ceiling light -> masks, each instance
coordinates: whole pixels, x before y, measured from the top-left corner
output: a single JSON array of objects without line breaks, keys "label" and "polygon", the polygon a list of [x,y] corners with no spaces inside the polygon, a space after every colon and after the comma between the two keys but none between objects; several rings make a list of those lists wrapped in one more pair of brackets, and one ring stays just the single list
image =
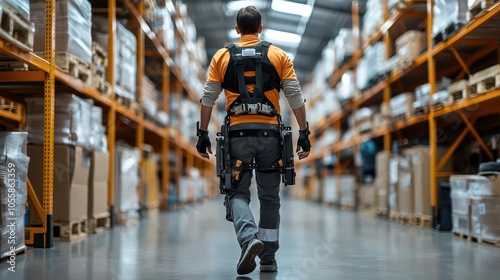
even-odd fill
[{"label": "ceiling light", "polygon": [[227,3],[225,7],[227,16],[228,15],[232,15],[239,11],[240,9],[245,7],[248,6],[254,6],[258,8],[259,9],[261,9],[265,7],[265,2],[261,0],[241,0],[239,1],[231,1]]},{"label": "ceiling light", "polygon": [[263,33],[265,39],[271,42],[281,43],[282,44],[293,48],[298,46],[300,44],[301,40],[302,39],[300,35],[293,33],[286,32],[270,29],[265,29]]},{"label": "ceiling light", "polygon": [[294,2],[282,0],[273,0],[272,2],[271,9],[275,11],[285,13],[297,15],[306,17],[310,17],[310,16],[312,12],[312,8],[310,5],[302,4]]}]

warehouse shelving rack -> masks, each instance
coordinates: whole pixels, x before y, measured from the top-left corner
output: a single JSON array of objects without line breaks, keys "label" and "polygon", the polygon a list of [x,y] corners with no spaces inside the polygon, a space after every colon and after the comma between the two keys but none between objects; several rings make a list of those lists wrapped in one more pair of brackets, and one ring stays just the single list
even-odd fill
[{"label": "warehouse shelving rack", "polygon": [[[107,122],[109,161],[108,205],[112,214],[114,201],[114,151],[117,138],[116,129],[118,118],[130,121],[129,132],[135,132],[135,146],[141,150],[144,143],[149,143],[161,154],[162,192],[163,203],[167,200],[169,183],[181,172],[170,172],[169,161],[169,149],[175,149],[178,158],[176,168],[180,170],[195,166],[205,170],[202,176],[209,178],[214,167],[213,161],[201,158],[192,144],[179,134],[179,127],[161,127],[143,117],[143,116],[115,102],[114,91],[109,97],[84,84],[79,80],[61,71],[55,64],[55,0],[46,0],[46,28],[45,59],[14,46],[0,37],[0,52],[29,65],[31,71],[9,72],[2,72],[0,76],[0,84],[15,84],[17,91],[22,83],[43,84],[44,102],[44,155],[42,204],[38,199],[31,184],[28,179],[28,194],[34,203],[32,211],[37,211],[42,219],[42,227],[27,227],[26,244],[44,248],[53,247],[52,217],[53,213],[54,131],[54,112],[56,92],[60,87],[92,100],[107,113]],[[187,92],[187,96],[194,102],[198,101],[192,89],[169,55],[166,47],[161,44],[142,17],[144,10],[144,3],[133,4],[130,0],[108,0],[108,30],[110,30],[108,38],[108,65],[114,65],[114,47],[116,27],[116,2],[119,1],[127,7],[136,23],[137,28],[138,96],[140,102],[142,77],[144,70],[145,51],[144,46],[146,40],[152,43],[158,56],[163,59],[161,91],[163,96],[162,109],[168,113],[168,98],[172,88],[176,87],[178,93]],[[15,114],[10,112],[0,111],[0,122],[22,130],[26,116],[24,111]],[[107,82],[114,88],[114,67],[109,67],[107,74]],[[22,94],[1,93],[3,96],[22,102]],[[189,159],[183,164],[181,158]],[[38,92],[30,88],[30,93]],[[16,126],[10,124],[15,122]]]},{"label": "warehouse shelving rack", "polygon": [[[338,112],[327,117],[321,124],[314,128],[321,133],[329,126],[340,132],[341,123],[360,108],[382,102],[388,104],[393,94],[392,87],[412,89],[421,84],[429,83],[431,96],[435,93],[438,78],[448,75],[454,76],[454,83],[473,73],[471,66],[492,53],[497,52],[497,63],[500,63],[500,48],[498,43],[500,38],[500,3],[497,2],[478,15],[445,41],[434,44],[432,29],[434,0],[407,0],[407,8],[401,10],[391,17],[387,4],[388,0],[384,0],[384,22],[379,30],[360,46],[349,61],[333,73],[328,82],[328,86],[335,87],[347,70],[355,70],[358,62],[368,47],[379,41],[384,42],[388,56],[393,52],[394,40],[391,30],[398,27],[401,32],[398,36],[409,29],[403,20],[414,16],[421,21],[414,27],[426,30],[428,46],[409,67],[390,76],[362,94],[357,90],[353,99]],[[469,133],[473,136],[492,161],[493,155],[473,125],[477,119],[488,114],[497,113],[500,105],[500,88],[488,92],[438,108],[429,105],[429,112],[421,115],[414,115],[405,120],[399,121],[391,127],[379,129],[363,135],[356,134],[353,141],[336,143],[311,155],[304,163],[312,163],[332,152],[339,158],[340,153],[349,149],[359,150],[360,143],[372,139],[383,138],[383,149],[390,152],[392,140],[404,134],[411,136],[417,133],[409,130],[428,131],[431,160],[431,200],[434,216],[437,216],[438,190],[438,178],[451,176],[453,173],[440,171]],[[450,124],[445,118],[453,118],[461,124],[459,132],[451,143],[447,151],[442,158],[438,158],[437,153],[438,145],[443,144],[439,137]],[[334,173],[339,176],[353,163],[353,157],[336,163]],[[357,0],[353,4],[353,33],[359,35],[359,12]],[[404,77],[408,79],[416,78],[418,84],[405,86],[400,84]],[[425,13],[416,9],[417,5],[425,5]]]}]

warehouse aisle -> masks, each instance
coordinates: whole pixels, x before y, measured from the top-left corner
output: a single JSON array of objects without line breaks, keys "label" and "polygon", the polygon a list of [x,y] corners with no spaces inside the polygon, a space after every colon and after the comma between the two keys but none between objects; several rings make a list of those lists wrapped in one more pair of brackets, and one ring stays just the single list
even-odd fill
[{"label": "warehouse aisle", "polygon": [[[15,273],[8,272],[5,261],[0,266],[0,279],[74,280],[87,279],[115,279],[119,280],[138,279],[199,280],[250,279],[318,279],[382,279],[386,280],[427,279],[496,279],[500,273],[500,249],[470,243],[450,237],[450,233],[439,233],[428,230],[417,230],[348,212],[344,212],[307,201],[284,200],[282,209],[281,248],[278,255],[279,272],[275,274],[260,274],[257,270],[245,277],[237,277],[235,269],[240,253],[231,224],[223,219],[224,210],[219,199],[179,211],[161,214],[143,221],[139,226],[115,228],[109,232],[89,237],[82,241],[71,243],[56,243],[55,247],[49,250],[31,249],[24,255],[18,257]],[[256,207],[258,202],[254,199],[251,204]]]}]

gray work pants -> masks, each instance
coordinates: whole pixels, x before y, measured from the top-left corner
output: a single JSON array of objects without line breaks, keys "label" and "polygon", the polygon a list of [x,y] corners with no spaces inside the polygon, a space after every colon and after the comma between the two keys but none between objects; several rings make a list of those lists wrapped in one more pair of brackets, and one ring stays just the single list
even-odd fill
[{"label": "gray work pants", "polygon": [[[280,205],[279,188],[281,179],[279,170],[265,171],[255,170],[256,180],[258,191],[258,196],[260,203],[260,220],[257,228],[252,212],[249,207],[250,199],[250,187],[253,174],[253,170],[246,170],[240,175],[240,180],[233,183],[233,189],[230,195],[231,207],[234,226],[239,244],[242,247],[254,238],[259,238],[264,244],[264,250],[259,256],[262,261],[267,261],[275,257],[275,253],[279,248],[278,233],[280,216],[279,211]],[[264,166],[275,163],[281,156],[281,151],[279,139],[275,137],[235,137],[230,139],[231,153],[232,158],[240,160],[245,163],[250,163],[254,161],[257,165]]]}]

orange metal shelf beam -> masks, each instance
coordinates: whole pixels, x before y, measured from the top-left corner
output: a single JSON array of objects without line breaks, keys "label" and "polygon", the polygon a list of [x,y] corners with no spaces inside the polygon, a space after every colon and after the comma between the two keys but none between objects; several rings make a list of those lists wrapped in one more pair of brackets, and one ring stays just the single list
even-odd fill
[{"label": "orange metal shelf beam", "polygon": [[56,80],[57,80],[79,92],[99,102],[108,107],[111,107],[112,102],[110,98],[101,94],[96,90],[86,85],[80,80],[66,73],[59,69],[56,69],[55,76]]},{"label": "orange metal shelf beam", "polygon": [[46,73],[42,71],[14,71],[10,72],[6,71],[7,72],[0,72],[0,82],[15,82],[13,83],[20,82],[44,82]]},{"label": "orange metal shelf beam", "polygon": [[464,109],[485,102],[489,101],[493,99],[498,98],[500,97],[500,89],[497,89],[484,94],[478,95],[466,100],[460,100],[455,103],[455,104],[448,106],[446,106],[439,110],[435,111],[434,112],[435,117],[438,117]]},{"label": "orange metal shelf beam", "polygon": [[14,46],[4,39],[0,37],[0,52],[5,54],[15,59],[23,62],[31,66],[39,69],[45,72],[49,73],[49,64],[46,60],[39,57],[33,54],[20,49]]}]

